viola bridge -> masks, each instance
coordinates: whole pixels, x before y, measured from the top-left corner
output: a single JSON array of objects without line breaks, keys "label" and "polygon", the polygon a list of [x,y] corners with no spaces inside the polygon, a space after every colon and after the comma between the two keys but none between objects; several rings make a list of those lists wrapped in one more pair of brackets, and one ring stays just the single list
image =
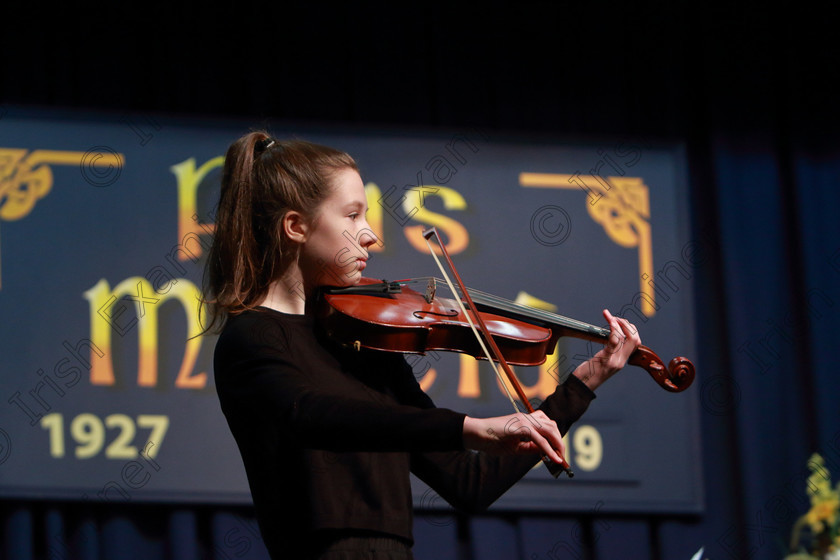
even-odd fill
[{"label": "viola bridge", "polygon": [[426,288],[424,296],[426,303],[431,304],[434,299],[436,291],[436,282],[435,278],[429,278]]}]

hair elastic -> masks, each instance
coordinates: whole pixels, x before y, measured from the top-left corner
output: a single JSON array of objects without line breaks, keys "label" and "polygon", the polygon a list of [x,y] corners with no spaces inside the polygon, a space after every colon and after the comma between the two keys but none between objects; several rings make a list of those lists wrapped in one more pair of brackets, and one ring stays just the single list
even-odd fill
[{"label": "hair elastic", "polygon": [[275,139],[268,137],[258,142],[254,147],[261,153],[262,153],[275,144]]}]

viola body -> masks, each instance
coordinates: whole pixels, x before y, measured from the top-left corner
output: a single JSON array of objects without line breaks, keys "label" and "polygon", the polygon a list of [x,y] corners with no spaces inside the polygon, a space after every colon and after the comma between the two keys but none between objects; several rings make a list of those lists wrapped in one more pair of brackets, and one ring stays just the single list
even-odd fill
[{"label": "viola body", "polygon": [[[325,290],[321,293],[318,313],[320,325],[331,338],[347,346],[413,354],[422,354],[432,351],[448,351],[465,353],[483,360],[485,354],[468,321],[455,300],[435,296],[430,300],[426,295],[402,285],[398,293],[357,290],[346,292],[340,290]],[[547,327],[485,311],[479,311],[484,323],[507,362],[513,365],[530,366],[542,364],[555,348],[559,333]],[[363,278],[359,286],[382,286],[382,281]]]}]

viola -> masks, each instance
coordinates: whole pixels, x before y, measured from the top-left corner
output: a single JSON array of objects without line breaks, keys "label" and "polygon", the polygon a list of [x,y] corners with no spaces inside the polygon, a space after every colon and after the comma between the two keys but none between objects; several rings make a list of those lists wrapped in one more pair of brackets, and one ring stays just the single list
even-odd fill
[{"label": "viola", "polygon": [[[481,347],[471,331],[468,321],[455,300],[436,296],[437,287],[441,280],[436,278],[411,279],[392,282],[363,278],[357,286],[325,289],[322,294],[321,323],[332,338],[352,347],[417,354],[433,351],[451,351],[469,354],[479,359],[485,359]],[[469,288],[468,293],[506,361],[515,366],[534,366],[542,364],[554,350],[559,337],[566,336],[604,343],[609,339],[610,330],[557,314],[523,305]],[[668,366],[650,349],[642,344],[630,357],[627,363],[644,368],[662,388],[670,392],[681,392],[691,385],[696,374],[691,361],[683,357],[673,357]],[[423,294],[409,286],[426,284]]]}]

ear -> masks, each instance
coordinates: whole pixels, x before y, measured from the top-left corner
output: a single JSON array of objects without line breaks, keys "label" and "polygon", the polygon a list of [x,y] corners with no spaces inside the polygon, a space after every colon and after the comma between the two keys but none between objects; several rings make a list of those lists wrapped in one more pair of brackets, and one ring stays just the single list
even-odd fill
[{"label": "ear", "polygon": [[284,234],[292,241],[298,243],[302,243],[306,241],[309,229],[308,222],[301,213],[294,211],[289,211],[283,216],[281,227]]}]

